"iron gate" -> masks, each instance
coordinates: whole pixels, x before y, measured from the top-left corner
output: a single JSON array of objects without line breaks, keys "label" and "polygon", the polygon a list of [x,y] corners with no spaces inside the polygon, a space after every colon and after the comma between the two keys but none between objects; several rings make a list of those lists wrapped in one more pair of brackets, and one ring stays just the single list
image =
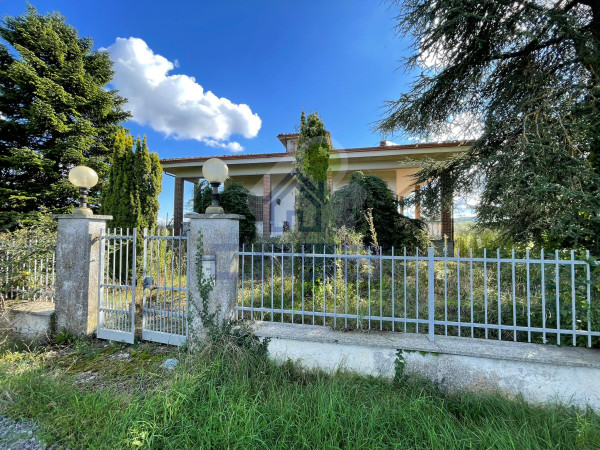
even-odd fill
[{"label": "iron gate", "polygon": [[[174,345],[179,345],[187,339],[188,260],[188,236],[171,236],[167,229],[150,234],[144,229],[142,260],[138,261],[138,244],[136,229],[126,231],[114,229],[100,236],[100,259],[98,301],[98,319],[97,338],[115,340],[133,343],[137,330],[141,330],[141,339]],[[141,308],[136,308],[136,300],[141,303]],[[141,286],[135,281],[140,277],[142,281]]]},{"label": "iron gate", "polygon": [[98,307],[97,338],[122,341],[129,343],[134,343],[135,321],[136,275],[136,256],[137,234],[136,229],[132,230],[131,235],[129,228],[124,235],[123,230],[109,229],[106,235],[102,233],[100,237]]},{"label": "iron gate", "polygon": [[187,336],[188,263],[187,259],[188,249],[188,236],[169,236],[166,229],[163,235],[148,235],[145,229],[144,234],[143,302],[142,339],[174,345],[179,345],[185,341]]}]

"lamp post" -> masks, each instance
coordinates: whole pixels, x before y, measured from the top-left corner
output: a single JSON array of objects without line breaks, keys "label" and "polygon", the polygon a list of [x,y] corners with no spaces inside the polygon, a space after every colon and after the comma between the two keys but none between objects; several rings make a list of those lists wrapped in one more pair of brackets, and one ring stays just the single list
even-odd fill
[{"label": "lamp post", "polygon": [[88,190],[97,184],[98,180],[98,174],[92,169],[85,166],[77,166],[69,171],[69,181],[74,185],[79,188],[80,196],[80,203],[79,207],[73,210],[72,214],[89,215],[93,215],[92,211],[87,204],[87,200]]},{"label": "lamp post", "polygon": [[211,158],[205,162],[202,168],[202,173],[205,179],[209,182],[212,187],[212,204],[205,211],[206,214],[224,214],[224,210],[219,203],[219,196],[218,189],[221,183],[224,183],[228,176],[228,167],[223,161],[217,158]]}]

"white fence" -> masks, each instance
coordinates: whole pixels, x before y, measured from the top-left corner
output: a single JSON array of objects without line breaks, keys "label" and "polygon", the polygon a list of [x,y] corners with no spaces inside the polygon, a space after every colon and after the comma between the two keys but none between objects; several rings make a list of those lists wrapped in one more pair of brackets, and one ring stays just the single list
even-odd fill
[{"label": "white fence", "polygon": [[370,329],[422,333],[427,333],[432,341],[436,334],[529,342],[598,346],[600,341],[600,303],[597,294],[592,298],[591,269],[588,260],[575,258],[575,252],[532,255],[528,251],[521,257],[516,257],[514,249],[506,256],[499,250],[481,255],[436,255],[431,247],[426,254],[391,251],[387,254],[374,254],[370,249],[325,248],[264,245],[245,248],[240,252],[240,277],[239,300],[236,307],[238,318],[244,319],[327,325],[343,329]]},{"label": "white fence", "polygon": [[42,242],[34,240],[23,244],[17,244],[9,242],[0,242],[0,301],[12,300],[54,301],[55,271],[55,242]]}]

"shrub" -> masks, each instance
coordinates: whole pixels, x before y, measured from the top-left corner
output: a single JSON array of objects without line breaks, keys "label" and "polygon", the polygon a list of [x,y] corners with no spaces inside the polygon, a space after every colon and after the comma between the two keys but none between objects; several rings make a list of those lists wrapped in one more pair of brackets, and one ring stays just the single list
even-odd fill
[{"label": "shrub", "polygon": [[[428,244],[424,223],[418,220],[408,218],[400,213],[395,195],[381,178],[373,175],[364,175],[360,172],[355,172],[352,176],[349,184],[335,192],[332,199],[336,225],[339,228],[343,226],[364,235],[364,244],[370,244],[377,240],[380,245],[388,248],[392,246],[425,249]],[[376,240],[370,230],[367,218],[368,209],[372,209],[372,220],[376,235]]]}]

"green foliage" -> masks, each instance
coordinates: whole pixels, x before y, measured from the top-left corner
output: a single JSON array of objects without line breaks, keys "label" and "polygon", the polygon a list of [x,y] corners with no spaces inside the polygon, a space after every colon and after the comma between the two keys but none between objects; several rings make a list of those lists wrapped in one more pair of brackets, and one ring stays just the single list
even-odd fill
[{"label": "green foliage", "polygon": [[460,256],[468,256],[471,248],[473,252],[473,256],[482,256],[484,249],[492,250],[501,249],[509,249],[514,246],[509,240],[503,239],[497,231],[482,227],[472,223],[462,223],[455,226],[454,241],[454,245],[455,251],[460,250]]},{"label": "green foliage", "polygon": [[333,217],[330,201],[330,191],[327,181],[327,174],[330,152],[329,137],[323,122],[317,113],[311,113],[306,119],[304,110],[301,115],[298,145],[295,155],[295,163],[297,192],[295,200],[295,205],[297,221],[296,228],[301,237],[302,243],[311,244],[330,243],[335,241],[332,233]]},{"label": "green foliage", "polygon": [[56,243],[56,236],[57,222],[46,214],[42,213],[38,216],[31,216],[29,222],[21,222],[19,228],[11,231],[0,232],[0,294],[0,303],[6,299],[43,300],[47,293],[49,284],[53,281],[39,274],[51,273],[54,264],[53,255]]},{"label": "green foliage", "polygon": [[[247,196],[251,194],[245,187],[238,183],[230,182],[226,182],[224,187],[220,195],[220,204],[225,213],[243,215],[244,219],[240,220],[239,227],[239,231],[240,243],[248,244],[254,242],[256,238],[256,222],[255,217],[250,209]],[[194,186],[193,211],[203,214],[208,206],[210,206],[212,198],[212,188],[209,183],[204,180]]]},{"label": "green foliage", "polygon": [[406,0],[401,2],[397,30],[403,35],[412,33],[415,52],[405,63],[410,69],[424,61],[437,61],[434,65],[425,68],[412,85],[412,90],[389,104],[389,115],[379,123],[378,130],[389,133],[401,130],[408,136],[428,136],[443,132],[454,119],[465,114],[482,123],[483,131],[468,152],[442,163],[430,162],[418,175],[418,183],[429,183],[415,199],[425,205],[439,205],[441,198],[481,191],[481,202],[477,209],[478,222],[522,244],[532,242],[547,249],[564,248],[587,248],[596,253],[600,252],[600,140],[600,11],[597,2],[580,1],[562,2],[472,0]]},{"label": "green foliage", "polygon": [[[41,425],[46,443],[69,448],[159,448],[172,449],[195,448],[525,448],[598,448],[600,444],[600,417],[592,412],[557,405],[531,406],[521,399],[511,400],[499,396],[468,393],[446,394],[429,383],[404,374],[401,384],[379,378],[358,376],[340,371],[331,375],[303,368],[290,361],[282,365],[264,358],[257,358],[233,348],[190,354],[153,346],[102,348],[78,351],[69,347],[50,353],[3,350],[0,357],[0,387],[3,393],[3,414],[16,418],[32,419]],[[180,362],[171,374],[158,367],[168,357],[177,358]],[[118,350],[130,353],[131,359],[125,361],[108,357]],[[82,382],[90,374],[81,375],[92,366],[98,382]],[[72,369],[83,361],[87,362],[78,372]]]},{"label": "green foliage", "polygon": [[157,226],[157,216],[159,207],[158,196],[161,190],[162,170],[156,153],[149,154],[145,136],[142,142],[138,137],[134,153],[133,146],[133,139],[124,129],[120,129],[116,135],[113,146],[112,162],[109,173],[108,181],[102,193],[100,213],[114,216],[113,220],[109,222],[109,227],[124,228],[151,228]]},{"label": "green foliage", "polygon": [[203,245],[203,237],[201,231],[198,236],[195,269],[197,276],[197,284],[200,299],[196,300],[190,297],[189,301],[200,305],[199,317],[204,331],[203,335],[196,335],[196,329],[193,325],[194,317],[188,313],[189,331],[190,329],[187,346],[199,346],[210,351],[231,351],[235,349],[243,352],[247,355],[264,360],[268,355],[268,349],[269,339],[260,340],[252,331],[248,325],[243,323],[235,324],[227,318],[222,321],[220,305],[210,305],[209,297],[215,286],[215,278],[206,276],[202,269]]},{"label": "green foliage", "polygon": [[373,175],[364,176],[361,172],[354,172],[351,177],[350,183],[333,194],[332,203],[337,227],[343,226],[355,230],[364,236],[364,244],[373,244],[372,234],[367,218],[367,213],[371,209],[374,228],[380,245],[386,248],[393,246],[398,248],[405,247],[412,249],[416,248],[425,249],[428,244],[424,224],[420,221],[408,218],[399,213],[397,201],[394,194],[382,179]]},{"label": "green foliage", "polygon": [[[113,77],[112,64],[107,51],[94,51],[92,39],[79,37],[77,31],[58,13],[40,15],[33,6],[28,6],[26,13],[21,16],[4,18],[0,30],[0,70],[0,228],[12,228],[32,214],[36,215],[44,208],[53,213],[69,212],[78,199],[78,190],[67,181],[68,170],[77,165],[87,165],[98,172],[100,184],[90,191],[89,201],[92,208],[97,208],[99,192],[107,175],[112,143],[120,122],[130,117],[121,108],[125,101],[116,91],[105,89]],[[11,47],[19,55],[11,54]]]}]

